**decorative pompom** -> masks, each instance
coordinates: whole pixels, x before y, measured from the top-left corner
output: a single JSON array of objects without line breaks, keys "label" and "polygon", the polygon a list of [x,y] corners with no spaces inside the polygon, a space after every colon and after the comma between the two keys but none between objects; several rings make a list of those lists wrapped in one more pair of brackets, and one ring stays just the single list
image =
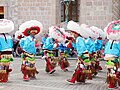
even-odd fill
[{"label": "decorative pompom", "polygon": [[23,35],[20,31],[16,31],[15,34],[15,39],[20,40],[23,36]]}]

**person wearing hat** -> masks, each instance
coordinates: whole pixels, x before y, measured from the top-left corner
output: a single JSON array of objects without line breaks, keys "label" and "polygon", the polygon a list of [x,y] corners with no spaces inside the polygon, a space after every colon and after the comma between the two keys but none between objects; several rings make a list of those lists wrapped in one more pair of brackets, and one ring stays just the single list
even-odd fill
[{"label": "person wearing hat", "polygon": [[104,59],[107,61],[111,60],[115,65],[117,71],[119,67],[119,63],[118,59],[120,56],[120,41],[114,41],[110,40],[106,43],[104,52],[105,56]]},{"label": "person wearing hat", "polygon": [[10,20],[4,19],[0,19],[0,82],[3,82],[1,83],[9,81],[8,80],[9,72],[13,71],[12,70],[9,66],[10,66],[10,62],[13,61],[13,57],[12,52],[13,43],[12,38],[8,33],[12,32],[14,29],[14,23]]},{"label": "person wearing hat", "polygon": [[[67,69],[70,65],[69,61],[68,63],[68,59],[70,51],[70,50],[72,47],[72,37],[70,37],[66,36],[66,39],[64,43],[60,43],[59,47],[58,47],[60,54],[60,59],[58,63],[59,63],[60,67],[64,72],[68,71],[68,69]],[[66,31],[64,34],[66,35]]]},{"label": "person wearing hat", "polygon": [[[46,71],[50,74],[54,73],[56,70],[54,70],[54,69],[56,65],[53,65],[52,62],[56,62],[57,63],[55,58],[54,60],[55,56],[54,52],[57,48],[58,49],[62,46],[57,43],[60,42],[64,42],[65,38],[63,31],[58,27],[56,26],[52,26],[50,27],[49,28],[49,36],[46,40],[45,44],[43,45],[43,49],[45,49],[45,54],[43,54],[47,56],[45,57],[46,61]],[[61,65],[61,67],[64,71],[65,68],[64,65]]]},{"label": "person wearing hat", "polygon": [[36,69],[35,63],[35,59],[36,49],[35,44],[36,38],[35,40],[35,35],[41,32],[42,32],[43,27],[41,23],[42,22],[40,22],[36,20],[29,20],[31,21],[27,21],[22,24],[21,25],[19,28],[20,32],[22,32],[22,33],[25,37],[20,39],[20,43],[19,41],[20,46],[22,49],[23,50],[22,53],[21,58],[22,56],[22,61],[21,70],[23,74],[23,80],[25,80],[25,81],[30,79],[34,79],[36,78],[35,74],[37,73],[38,75],[38,71]]},{"label": "person wearing hat", "polygon": [[51,62],[51,61],[54,56],[54,54],[52,50],[53,50],[54,44],[54,39],[52,37],[48,37],[45,42],[42,49],[44,50],[44,54],[43,58],[45,58],[46,63],[46,67],[45,71],[49,73],[50,74],[54,73],[56,71],[55,68],[56,65],[53,65]]},{"label": "person wearing hat", "polygon": [[60,53],[60,59],[58,63],[60,67],[63,71],[68,71],[67,67],[69,67],[69,63],[68,60],[67,60],[69,55],[68,54],[68,50],[66,46],[61,43],[60,44],[58,48]]},{"label": "person wearing hat", "polygon": [[[80,34],[81,34],[80,30],[80,26],[75,22],[73,21],[69,21],[67,27],[67,28],[72,34],[76,39],[76,49],[78,57],[79,62],[77,64],[77,68],[76,68],[74,73],[73,74],[71,79],[67,80],[69,83],[74,83],[76,82],[74,81],[81,82],[85,83],[86,77],[85,79],[86,75],[85,73],[82,73],[82,68],[81,70],[82,67],[80,66],[84,66],[83,63],[84,65],[82,58],[83,54],[87,52],[87,50],[84,39],[83,38]],[[81,76],[85,77],[81,80],[80,79]]]}]

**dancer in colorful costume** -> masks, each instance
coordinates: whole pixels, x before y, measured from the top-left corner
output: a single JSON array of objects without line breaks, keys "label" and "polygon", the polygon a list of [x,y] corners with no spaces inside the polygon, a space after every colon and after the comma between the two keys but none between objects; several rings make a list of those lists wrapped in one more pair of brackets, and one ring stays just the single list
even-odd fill
[{"label": "dancer in colorful costume", "polygon": [[85,69],[84,60],[87,59],[89,60],[87,56],[88,56],[87,52],[88,53],[85,43],[85,42],[81,35],[82,34],[84,33],[81,33],[80,28],[80,27],[77,23],[73,21],[69,21],[67,27],[68,30],[73,34],[76,39],[76,48],[78,57],[77,68],[76,68],[74,73],[73,74],[71,79],[67,80],[69,83],[75,83],[75,81],[80,82],[81,82],[85,83],[87,76],[87,75],[84,71]]},{"label": "dancer in colorful costume", "polygon": [[61,43],[58,48],[59,48],[60,55],[60,59],[58,63],[59,63],[60,68],[64,71],[68,71],[68,69],[67,69],[70,65],[68,61],[68,57],[69,55],[67,47]]},{"label": "dancer in colorful costume", "polygon": [[105,38],[105,35],[103,31],[103,30],[100,29],[100,28],[93,26],[90,27],[90,28],[96,35],[95,42],[94,40],[95,46],[95,52],[96,50],[95,58],[96,66],[95,66],[97,70],[97,71],[102,70],[102,67],[100,65],[99,58],[103,58],[102,47],[103,47],[102,40],[106,39]]},{"label": "dancer in colorful costume", "polygon": [[[96,61],[95,61],[95,56],[94,55],[95,55],[95,43],[94,43],[94,40],[97,36],[89,27],[88,25],[85,24],[82,24],[80,25],[81,28],[80,27],[81,35],[83,35],[84,38],[85,38],[86,49],[87,48],[88,52],[87,54],[89,55],[87,57],[88,57],[91,63],[91,65],[89,65],[89,69],[91,71],[91,74],[87,74],[89,76],[89,75],[92,75],[94,76],[97,75],[97,70],[96,70]],[[89,33],[89,34],[86,34],[86,33]],[[85,34],[84,34],[85,33]],[[92,78],[91,79],[92,79]]]},{"label": "dancer in colorful costume", "polygon": [[8,81],[8,77],[9,73],[13,70],[8,66],[10,66],[10,62],[13,61],[12,50],[13,44],[12,37],[7,33],[9,33],[14,30],[14,25],[12,21],[5,19],[0,19],[0,53],[1,51],[0,56],[0,82],[7,82]]},{"label": "dancer in colorful costume", "polygon": [[54,45],[54,43],[53,38],[49,37],[46,39],[46,41],[43,46],[44,54],[43,58],[45,58],[46,62],[46,67],[45,71],[49,73],[50,74],[54,73],[56,70],[55,69],[57,62],[53,60],[54,54],[53,50],[52,52]]},{"label": "dancer in colorful costume", "polygon": [[19,43],[21,48],[22,48],[23,51],[21,57],[22,57],[22,61],[21,70],[23,74],[23,80],[25,80],[25,81],[30,79],[34,79],[36,78],[35,74],[37,73],[38,75],[38,71],[36,70],[35,61],[36,48],[35,47],[35,42],[36,38],[35,40],[35,35],[41,32],[42,32],[43,26],[44,25],[40,24],[42,23],[36,20],[29,20],[31,21],[27,21],[21,25],[20,25],[19,29],[25,37],[21,39]]},{"label": "dancer in colorful costume", "polygon": [[[61,43],[60,45],[59,44],[57,44],[55,42],[54,47],[53,47],[54,49],[57,48],[57,49],[61,49],[62,48],[63,50],[62,50],[63,52],[60,52],[59,64],[61,68],[64,71],[68,70],[66,68],[69,66],[69,62],[67,60],[68,55],[67,52],[65,50],[66,50],[66,47],[63,46],[63,47],[61,47],[62,43],[64,43],[65,42],[65,34],[64,35],[65,31],[63,30],[63,28],[60,28],[56,26],[53,26],[49,28],[49,36],[53,38],[56,40]],[[64,52],[65,51],[65,52]]]},{"label": "dancer in colorful costume", "polygon": [[54,34],[55,36],[54,32],[51,31],[55,28],[54,27],[50,27],[49,30],[49,36],[46,40],[43,46],[44,54],[43,58],[45,58],[46,62],[46,72],[48,72],[50,74],[54,73],[56,71],[55,68],[57,63],[57,59],[59,58],[55,58],[53,49],[59,46],[58,45],[58,44],[54,42],[56,41],[54,37],[53,39]]},{"label": "dancer in colorful costume", "polygon": [[103,58],[103,54],[102,49],[103,45],[103,41],[105,38],[105,33],[103,32],[104,31],[99,28],[94,26],[91,26],[93,27],[89,27],[97,34],[97,39],[95,41],[95,46],[97,54],[97,58]]},{"label": "dancer in colorful costume", "polygon": [[[119,66],[119,62],[118,59],[120,56],[120,34],[119,36],[120,29],[119,24],[120,26],[120,20],[116,21],[114,21],[110,22],[104,30],[107,36],[107,37],[109,40],[106,44],[105,49],[105,53],[104,51],[105,56],[104,59],[107,60],[107,63],[112,62],[114,64],[115,68],[114,67],[115,71],[114,74],[116,75],[118,71]],[[108,80],[110,81],[106,83],[108,83],[108,88],[116,88],[117,86],[115,82],[113,85],[112,80]],[[117,78],[117,76],[114,77]],[[108,72],[109,74],[109,69]]]}]

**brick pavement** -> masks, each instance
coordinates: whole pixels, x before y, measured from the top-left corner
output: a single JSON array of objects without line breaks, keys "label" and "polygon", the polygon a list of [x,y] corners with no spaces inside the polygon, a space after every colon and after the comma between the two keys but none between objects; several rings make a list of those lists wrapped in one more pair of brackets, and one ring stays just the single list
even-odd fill
[{"label": "brick pavement", "polygon": [[35,80],[31,80],[28,82],[23,81],[22,78],[22,73],[20,71],[21,60],[20,58],[16,58],[15,57],[14,62],[11,63],[11,67],[13,68],[13,72],[11,73],[10,74],[10,75],[8,83],[0,84],[0,90],[107,90],[107,84],[105,82],[106,70],[104,66],[105,62],[106,61],[101,61],[101,65],[103,66],[103,71],[99,72],[99,74],[94,78],[92,79],[94,80],[88,80],[87,79],[86,84],[75,83],[74,85],[71,85],[66,82],[67,79],[71,78],[71,76],[74,70],[76,61],[74,60],[69,60],[71,65],[68,72],[65,72],[61,71],[60,66],[56,67],[56,72],[52,75],[47,74],[44,69],[45,67],[45,61],[38,58],[36,60],[37,64],[36,65],[40,73],[37,75],[37,79]]}]

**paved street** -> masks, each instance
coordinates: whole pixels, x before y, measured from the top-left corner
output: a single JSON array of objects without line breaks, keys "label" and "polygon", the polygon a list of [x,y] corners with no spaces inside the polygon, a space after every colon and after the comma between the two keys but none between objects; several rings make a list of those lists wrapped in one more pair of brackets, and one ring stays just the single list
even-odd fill
[{"label": "paved street", "polygon": [[105,82],[106,70],[104,66],[105,62],[106,61],[101,61],[101,65],[102,65],[104,70],[100,72],[99,73],[95,78],[92,79],[94,80],[88,80],[87,79],[86,84],[83,84],[77,83],[73,85],[68,84],[66,81],[67,79],[71,78],[71,76],[74,70],[76,61],[74,60],[69,60],[69,61],[71,65],[68,72],[65,72],[61,71],[60,67],[58,65],[56,68],[56,72],[52,75],[47,74],[44,69],[45,67],[45,61],[38,58],[36,59],[37,65],[36,63],[39,72],[41,72],[37,75],[37,79],[35,80],[31,80],[28,82],[23,81],[22,78],[22,74],[20,70],[21,60],[20,58],[14,58],[14,62],[11,63],[11,68],[12,66],[13,70],[10,74],[9,81],[6,83],[0,84],[0,90],[107,90],[107,84],[105,84]]}]

